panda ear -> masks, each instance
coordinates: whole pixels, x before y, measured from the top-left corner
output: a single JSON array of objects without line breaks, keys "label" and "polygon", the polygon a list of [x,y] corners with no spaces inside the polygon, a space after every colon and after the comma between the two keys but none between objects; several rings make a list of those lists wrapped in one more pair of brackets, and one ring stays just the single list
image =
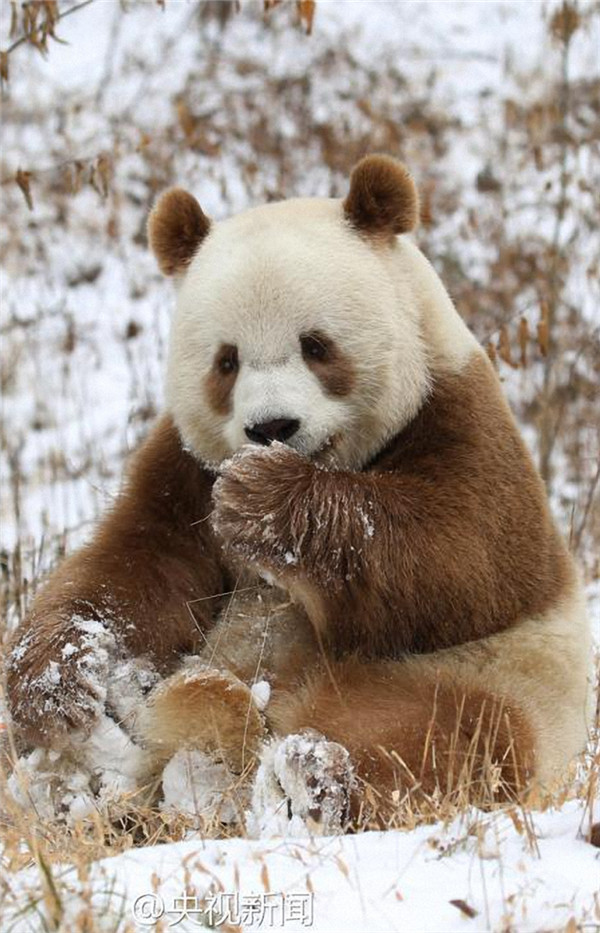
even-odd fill
[{"label": "panda ear", "polygon": [[354,228],[365,234],[391,236],[408,232],[416,227],[419,217],[418,195],[412,177],[402,163],[386,155],[371,155],[363,158],[355,166],[351,173],[349,193],[343,203],[343,208],[347,219]]},{"label": "panda ear", "polygon": [[149,217],[148,224],[148,237],[151,248],[155,255],[161,270],[167,276],[175,275],[184,271],[191,261],[198,248],[210,230],[211,221],[204,213],[196,199],[182,188],[171,188],[160,196]]}]

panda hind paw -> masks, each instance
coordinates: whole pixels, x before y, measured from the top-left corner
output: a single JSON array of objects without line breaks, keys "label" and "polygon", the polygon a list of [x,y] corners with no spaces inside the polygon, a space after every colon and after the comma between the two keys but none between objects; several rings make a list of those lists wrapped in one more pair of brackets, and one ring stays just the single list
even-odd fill
[{"label": "panda hind paw", "polygon": [[350,818],[350,798],[355,781],[349,753],[344,747],[311,730],[269,743],[265,748],[255,780],[252,801],[252,809],[249,815],[249,830],[252,835],[291,834],[333,835],[343,832]]}]

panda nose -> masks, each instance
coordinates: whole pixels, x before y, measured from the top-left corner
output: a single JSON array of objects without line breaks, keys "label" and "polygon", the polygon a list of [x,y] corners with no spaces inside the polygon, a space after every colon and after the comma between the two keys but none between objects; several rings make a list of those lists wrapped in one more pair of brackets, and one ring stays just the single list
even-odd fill
[{"label": "panda nose", "polygon": [[267,446],[273,441],[285,442],[296,433],[300,425],[299,419],[290,419],[282,418],[259,423],[253,425],[245,428],[245,433],[250,440],[265,446]]}]

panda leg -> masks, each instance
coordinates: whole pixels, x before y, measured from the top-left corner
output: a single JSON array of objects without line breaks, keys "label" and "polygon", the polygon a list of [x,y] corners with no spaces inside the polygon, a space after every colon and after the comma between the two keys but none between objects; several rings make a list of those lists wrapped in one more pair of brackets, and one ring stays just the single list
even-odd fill
[{"label": "panda leg", "polygon": [[144,745],[153,751],[157,761],[165,762],[181,749],[190,748],[211,754],[217,760],[223,761],[236,775],[252,769],[264,734],[263,720],[251,690],[229,671],[216,669],[191,661],[180,670],[164,680],[153,690],[138,717],[137,730]]},{"label": "panda leg", "polygon": [[[317,755],[331,758],[331,767],[340,772],[339,746],[348,751],[351,768],[345,768],[351,818],[359,819],[365,799],[365,785],[370,785],[381,804],[380,816],[398,797],[394,792],[422,799],[437,792],[486,806],[517,797],[529,784],[534,771],[534,741],[531,727],[524,713],[512,701],[494,695],[472,684],[436,670],[434,663],[388,662],[367,662],[352,659],[329,666],[328,671],[316,674],[298,690],[285,693],[275,691],[266,713],[272,731],[290,745],[290,736],[319,734],[319,741],[327,740]],[[283,765],[279,754],[278,781],[291,769]],[[263,764],[278,758],[271,752],[266,752]],[[336,780],[328,780],[338,794]],[[293,798],[289,807],[293,813],[296,805]],[[302,797],[306,790],[299,790],[295,796]]]}]

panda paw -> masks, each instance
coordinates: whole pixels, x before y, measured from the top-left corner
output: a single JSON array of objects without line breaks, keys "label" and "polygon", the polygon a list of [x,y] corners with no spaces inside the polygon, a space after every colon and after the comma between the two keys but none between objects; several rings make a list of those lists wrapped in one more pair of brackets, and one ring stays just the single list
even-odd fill
[{"label": "panda paw", "polygon": [[44,624],[28,628],[15,642],[7,658],[7,699],[12,722],[18,737],[33,746],[50,746],[54,740],[66,739],[71,732],[79,730],[89,732],[103,711],[106,699],[110,660],[115,650],[115,639],[102,623],[76,617],[69,621],[57,620],[53,631],[53,619],[44,620]]},{"label": "panda paw", "polygon": [[350,818],[350,798],[355,783],[352,765],[348,751],[338,743],[328,741],[317,732],[307,731],[272,743],[265,748],[253,788],[252,807],[248,821],[249,835],[328,835],[344,832]]},{"label": "panda paw", "polygon": [[282,443],[275,442],[268,447],[245,446],[222,466],[221,473],[213,488],[213,501],[212,526],[227,548],[250,561],[277,569],[297,563],[298,558],[292,537],[292,504],[294,500],[305,501],[315,467],[305,457]]}]

